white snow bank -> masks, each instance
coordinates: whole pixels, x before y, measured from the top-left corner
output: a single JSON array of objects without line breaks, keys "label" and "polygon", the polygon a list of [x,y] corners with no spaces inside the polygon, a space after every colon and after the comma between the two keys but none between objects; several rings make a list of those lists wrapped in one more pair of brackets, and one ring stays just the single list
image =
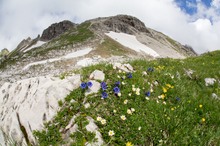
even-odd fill
[{"label": "white snow bank", "polygon": [[30,66],[42,64],[49,63],[62,60],[67,59],[69,59],[77,57],[83,56],[89,53],[92,49],[93,48],[88,48],[81,50],[67,54],[67,55],[59,57],[60,58],[54,58],[40,61],[31,63],[25,66],[23,69],[24,70],[28,69]]},{"label": "white snow bank", "polygon": [[105,34],[110,37],[126,47],[130,48],[131,49],[137,51],[135,52],[140,52],[142,51],[154,57],[159,57],[159,54],[152,49],[141,43],[137,40],[135,36],[123,33],[118,33],[111,31],[108,33]]},{"label": "white snow bank", "polygon": [[29,48],[23,51],[26,52],[32,49],[40,46],[46,43],[47,42],[39,41],[37,43],[33,45]]}]

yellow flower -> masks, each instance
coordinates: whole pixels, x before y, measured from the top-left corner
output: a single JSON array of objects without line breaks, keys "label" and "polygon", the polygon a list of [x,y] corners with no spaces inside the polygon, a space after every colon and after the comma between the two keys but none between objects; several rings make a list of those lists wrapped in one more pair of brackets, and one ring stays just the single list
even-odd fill
[{"label": "yellow flower", "polygon": [[166,91],[168,90],[164,87],[162,87],[164,93],[168,92]]},{"label": "yellow flower", "polygon": [[167,87],[170,88],[171,88],[171,85],[170,84],[166,84]]},{"label": "yellow flower", "polygon": [[123,115],[119,117],[123,120],[126,120],[126,116],[124,115]]},{"label": "yellow flower", "polygon": [[202,122],[205,122],[207,120],[204,118],[202,118]]},{"label": "yellow flower", "polygon": [[204,106],[201,104],[198,106],[201,108]]},{"label": "yellow flower", "polygon": [[127,141],[126,146],[132,146],[134,145],[130,142],[128,142]]},{"label": "yellow flower", "polygon": [[108,133],[109,137],[110,136],[116,135],[115,134],[113,130],[110,130]]},{"label": "yellow flower", "polygon": [[171,108],[172,112],[174,109],[175,108]]},{"label": "yellow flower", "polygon": [[162,93],[161,98],[164,99],[165,97],[164,93],[163,95]]}]

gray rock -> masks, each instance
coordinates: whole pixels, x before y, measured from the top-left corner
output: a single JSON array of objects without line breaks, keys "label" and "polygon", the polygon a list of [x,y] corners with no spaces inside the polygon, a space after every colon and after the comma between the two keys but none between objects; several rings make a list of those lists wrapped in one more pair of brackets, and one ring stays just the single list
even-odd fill
[{"label": "gray rock", "polygon": [[114,63],[113,66],[113,68],[118,69],[124,71],[128,73],[129,72],[133,72],[133,67],[129,64],[128,64]]},{"label": "gray rock", "polygon": [[62,34],[71,28],[75,27],[77,25],[71,22],[72,21],[64,20],[64,21],[57,23],[55,23],[53,24],[43,31],[42,35],[40,39],[43,41],[48,41]]},{"label": "gray rock", "polygon": [[205,84],[206,86],[210,86],[214,85],[214,84],[216,81],[216,79],[212,78],[205,78]]},{"label": "gray rock", "polygon": [[105,75],[102,71],[98,70],[96,70],[92,72],[89,78],[92,79],[97,80],[104,81],[105,77]]},{"label": "gray rock", "polygon": [[[32,133],[33,130],[42,130],[44,121],[50,121],[56,114],[59,108],[58,103],[59,100],[63,100],[72,90],[78,88],[81,82],[80,79],[80,75],[75,75],[62,80],[59,78],[47,76],[44,76],[17,81],[16,83],[4,83],[0,90],[0,121],[0,126],[4,132],[18,142],[24,142],[23,134],[20,129],[20,124],[24,127],[28,135],[28,138],[31,143],[35,144],[35,139]],[[0,145],[3,145],[4,141],[0,141]],[[1,92],[4,90],[6,92]]]}]

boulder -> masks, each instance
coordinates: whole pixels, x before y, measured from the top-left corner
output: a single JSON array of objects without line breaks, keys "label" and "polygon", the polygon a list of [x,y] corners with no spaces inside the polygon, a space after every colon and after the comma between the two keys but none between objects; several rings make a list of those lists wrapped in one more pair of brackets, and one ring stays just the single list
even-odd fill
[{"label": "boulder", "polygon": [[[21,130],[22,125],[23,126],[28,136],[28,140],[33,144],[35,144],[35,139],[32,134],[33,130],[41,130],[43,127],[43,123],[51,120],[56,114],[59,109],[58,102],[59,100],[63,100],[72,90],[78,88],[81,82],[80,79],[80,75],[75,75],[62,80],[60,78],[48,76],[44,76],[32,78],[27,79],[18,81],[15,83],[10,83],[6,82],[0,89],[0,128],[8,135],[18,142],[25,142],[24,134]],[[4,145],[4,140],[0,141],[0,145]]]},{"label": "boulder", "polygon": [[89,78],[92,79],[97,80],[104,81],[105,77],[105,75],[102,71],[98,70],[96,70],[91,73]]}]

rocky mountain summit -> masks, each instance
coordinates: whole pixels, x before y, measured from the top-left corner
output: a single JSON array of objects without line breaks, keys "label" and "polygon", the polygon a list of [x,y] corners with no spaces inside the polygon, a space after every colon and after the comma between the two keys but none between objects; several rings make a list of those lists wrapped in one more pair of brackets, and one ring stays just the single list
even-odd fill
[{"label": "rocky mountain summit", "polygon": [[[86,21],[80,24],[76,24],[67,20],[53,24],[43,31],[42,35],[33,39],[29,38],[22,40],[14,50],[8,53],[2,53],[4,56],[0,63],[0,102],[1,108],[0,115],[0,128],[3,130],[0,133],[0,144],[4,146],[5,135],[9,135],[21,144],[26,144],[30,143],[35,144],[35,140],[32,134],[33,130],[41,129],[44,122],[52,119],[58,109],[58,101],[63,99],[67,95],[74,89],[78,88],[80,83],[80,75],[73,75],[71,71],[87,66],[105,62],[115,64],[117,68],[126,72],[132,71],[131,66],[119,63],[135,59],[143,59],[150,60],[160,58],[175,58],[182,59],[191,56],[197,55],[190,46],[183,45],[163,34],[145,26],[143,22],[134,17],[125,15],[111,16],[113,17],[98,18]],[[62,74],[69,74],[69,77],[62,80]],[[91,119],[89,123],[93,124]],[[29,111],[28,115],[25,111]],[[96,84],[95,80],[93,83]]]}]

